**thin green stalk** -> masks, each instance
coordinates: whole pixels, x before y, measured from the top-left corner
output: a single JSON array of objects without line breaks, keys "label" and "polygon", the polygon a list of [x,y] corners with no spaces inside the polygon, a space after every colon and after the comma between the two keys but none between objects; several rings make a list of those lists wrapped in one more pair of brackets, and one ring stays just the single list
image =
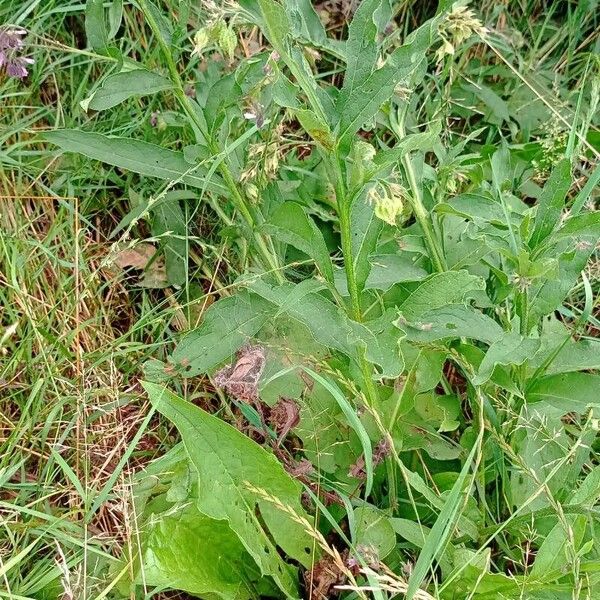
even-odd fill
[{"label": "thin green stalk", "polygon": [[[195,127],[204,139],[213,155],[218,155],[220,150],[205,128],[190,99],[185,93],[183,84],[170,49],[163,39],[160,29],[152,13],[148,8],[146,0],[138,0],[139,5],[152,31],[158,42],[167,66],[171,80],[174,85],[174,93],[179,103]],[[225,162],[220,162],[218,169],[231,195],[235,207],[242,216],[253,233],[258,250],[265,267],[273,272],[279,281],[283,283],[284,279],[280,271],[274,252],[270,251],[263,236],[256,232],[256,217],[240,191],[229,169]]]}]

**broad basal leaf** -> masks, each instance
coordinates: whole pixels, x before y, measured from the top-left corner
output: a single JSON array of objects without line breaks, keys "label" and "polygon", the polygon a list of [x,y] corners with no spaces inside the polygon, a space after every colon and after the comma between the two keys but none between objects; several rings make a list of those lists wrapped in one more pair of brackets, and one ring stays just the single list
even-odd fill
[{"label": "broad basal leaf", "polygon": [[[298,598],[297,581],[294,569],[280,557],[279,548],[291,558],[306,566],[314,560],[313,540],[305,530],[289,513],[276,506],[274,502],[280,502],[296,516],[307,518],[300,502],[301,485],[287,474],[275,457],[227,423],[180,398],[162,386],[145,382],[144,387],[153,405],[178,428],[188,455],[198,473],[198,490],[197,507],[200,512],[214,519],[226,521],[265,575],[271,576],[283,592],[290,598]],[[273,498],[273,502],[266,500],[253,489],[260,489]]]},{"label": "broad basal leaf", "polygon": [[163,512],[156,514],[151,512],[141,531],[141,571],[135,583],[162,588],[180,590],[202,597],[212,594],[225,600],[243,600],[251,598],[253,594],[248,584],[253,563],[252,559],[226,521],[213,519],[200,512],[196,506],[188,502],[173,511],[173,505],[167,504]]},{"label": "broad basal leaf", "polygon": [[400,332],[394,325],[390,316],[384,316],[384,320],[373,324],[373,328],[350,320],[344,312],[319,292],[310,279],[295,286],[291,284],[273,286],[259,280],[249,283],[249,289],[275,305],[278,313],[298,321],[308,328],[317,342],[325,346],[343,353],[352,359],[357,360],[359,346],[364,347],[368,359],[380,368],[379,377],[398,377],[402,368],[402,363],[397,342],[400,338]]}]

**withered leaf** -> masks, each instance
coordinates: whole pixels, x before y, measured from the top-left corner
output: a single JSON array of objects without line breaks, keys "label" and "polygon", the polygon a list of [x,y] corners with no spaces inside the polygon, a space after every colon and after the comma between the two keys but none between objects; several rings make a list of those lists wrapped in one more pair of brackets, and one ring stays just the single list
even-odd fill
[{"label": "withered leaf", "polygon": [[225,366],[214,375],[214,383],[236,399],[246,402],[254,402],[258,400],[258,384],[264,368],[266,360],[266,355],[263,347],[256,345],[246,345],[236,353],[236,363]]}]

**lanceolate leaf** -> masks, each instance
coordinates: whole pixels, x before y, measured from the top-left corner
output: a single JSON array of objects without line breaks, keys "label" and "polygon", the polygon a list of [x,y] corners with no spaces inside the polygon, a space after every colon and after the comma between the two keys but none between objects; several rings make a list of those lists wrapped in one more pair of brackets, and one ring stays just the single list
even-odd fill
[{"label": "lanceolate leaf", "polygon": [[571,164],[569,159],[563,159],[556,166],[544,187],[542,194],[537,205],[537,211],[535,219],[535,227],[531,238],[529,242],[529,247],[534,248],[550,234],[559,224],[567,193],[571,185]]},{"label": "lanceolate leaf", "polygon": [[[314,541],[301,525],[289,513],[276,506],[277,501],[300,518],[307,518],[300,501],[301,485],[289,476],[274,456],[230,425],[177,396],[162,386],[145,382],[144,387],[153,405],[178,428],[188,455],[198,474],[198,496],[196,505],[199,511],[214,519],[226,521],[265,575],[271,576],[287,597],[298,598],[297,582],[294,570],[279,555],[279,547],[291,558],[306,566],[312,565]],[[252,488],[265,491],[274,501],[267,501]]]},{"label": "lanceolate leaf", "polygon": [[378,54],[378,28],[375,19],[375,12],[382,9],[382,0],[363,0],[358,6],[349,27],[348,39],[346,43],[347,66],[343,85],[338,102],[341,105],[347,102],[348,97],[352,91],[366,80],[375,67]]},{"label": "lanceolate leaf", "polygon": [[369,275],[371,268],[369,260],[369,256],[375,249],[380,234],[383,227],[383,222],[375,215],[374,208],[366,199],[363,193],[352,205],[350,215],[351,229],[352,252],[354,263],[354,267],[358,290],[362,291]]},{"label": "lanceolate leaf", "polygon": [[123,72],[108,76],[97,90],[88,98],[81,103],[85,110],[90,109],[100,111],[111,108],[132,97],[152,94],[172,88],[170,80],[156,73],[142,69],[138,69],[130,71]]},{"label": "lanceolate leaf", "polygon": [[141,141],[125,138],[104,136],[100,134],[75,130],[55,130],[45,134],[45,138],[65,151],[78,153],[92,159],[101,161],[111,165],[147,176],[171,181],[180,180],[184,183],[199,188],[204,188],[215,193],[224,194],[226,190],[216,175],[212,175],[211,180],[206,183],[205,176],[208,170],[202,166],[191,166],[184,158],[182,153],[166,149],[156,145]]},{"label": "lanceolate leaf", "polygon": [[406,80],[414,73],[424,57],[433,40],[437,21],[433,20],[427,22],[412,34],[406,43],[391,54],[388,58],[384,66],[373,71],[370,75],[353,87],[347,95],[341,96],[336,106],[336,111],[339,117],[339,131],[338,136],[341,141],[359,129],[378,112],[383,103],[391,97],[395,88],[401,81]]}]

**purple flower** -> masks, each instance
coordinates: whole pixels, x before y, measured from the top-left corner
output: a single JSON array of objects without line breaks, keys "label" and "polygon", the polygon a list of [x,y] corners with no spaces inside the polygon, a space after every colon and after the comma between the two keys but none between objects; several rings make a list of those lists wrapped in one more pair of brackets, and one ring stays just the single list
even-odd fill
[{"label": "purple flower", "polygon": [[33,59],[18,55],[24,46],[23,37],[28,32],[21,28],[12,28],[6,27],[0,30],[0,68],[4,67],[7,75],[11,77],[20,78],[26,77],[28,73],[27,66],[34,63]]}]

